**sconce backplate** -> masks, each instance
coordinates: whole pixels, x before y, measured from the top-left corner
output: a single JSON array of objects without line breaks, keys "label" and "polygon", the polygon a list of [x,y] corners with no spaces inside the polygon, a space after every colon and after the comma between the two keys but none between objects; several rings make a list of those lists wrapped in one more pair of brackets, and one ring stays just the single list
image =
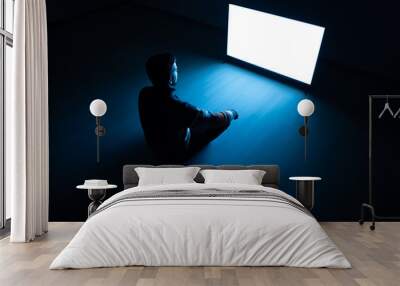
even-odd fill
[{"label": "sconce backplate", "polygon": [[106,129],[101,125],[100,125],[96,127],[95,129],[95,133],[97,136],[101,136],[100,137],[105,135],[106,133]]},{"label": "sconce backplate", "polygon": [[307,135],[308,137],[309,133],[309,128],[306,128],[304,125],[300,127],[299,130],[300,135],[304,137],[305,136]]}]

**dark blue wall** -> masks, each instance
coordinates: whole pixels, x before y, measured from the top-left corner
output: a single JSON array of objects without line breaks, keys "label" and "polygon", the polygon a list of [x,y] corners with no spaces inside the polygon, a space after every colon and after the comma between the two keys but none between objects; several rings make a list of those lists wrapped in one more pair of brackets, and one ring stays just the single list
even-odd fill
[{"label": "dark blue wall", "polygon": [[[303,90],[242,67],[225,62],[225,35],[224,31],[147,8],[130,5],[125,5],[119,8],[107,9],[68,21],[50,23],[49,28],[50,142],[50,219],[54,221],[85,220],[88,201],[86,192],[75,190],[75,186],[90,178],[104,178],[122,187],[122,168],[124,164],[153,163],[152,156],[145,144],[138,116],[137,103],[139,89],[149,84],[144,71],[144,63],[148,56],[161,51],[171,51],[177,56],[180,75],[177,93],[182,99],[212,111],[234,108],[240,112],[240,119],[233,123],[232,127],[188,162],[217,164],[234,163],[243,164],[272,163],[281,165],[283,190],[293,195],[294,185],[287,180],[290,175],[318,175],[324,179],[317,187],[315,214],[321,220],[350,220],[358,217],[360,203],[367,198],[367,131],[368,125],[367,93],[391,91],[398,83],[380,77],[323,61],[318,64],[311,91],[306,96]],[[297,102],[305,97],[312,99],[316,106],[316,113],[311,117],[310,156],[306,164],[303,159],[303,142],[297,131],[303,120],[296,112]],[[96,97],[106,101],[109,109],[103,119],[108,134],[101,140],[101,164],[96,164],[95,120],[89,113],[89,104]]]}]

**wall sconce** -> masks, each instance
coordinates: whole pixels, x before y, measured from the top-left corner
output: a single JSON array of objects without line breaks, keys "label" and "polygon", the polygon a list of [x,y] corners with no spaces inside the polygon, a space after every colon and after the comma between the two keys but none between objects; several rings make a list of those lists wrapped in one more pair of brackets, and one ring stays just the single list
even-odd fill
[{"label": "wall sconce", "polygon": [[307,99],[303,99],[298,103],[297,108],[298,113],[304,118],[304,125],[299,128],[299,132],[304,138],[304,143],[305,141],[304,148],[304,159],[307,160],[307,138],[309,133],[308,120],[310,116],[314,113],[315,107],[312,101]]},{"label": "wall sconce", "polygon": [[96,99],[91,102],[90,107],[90,111],[93,116],[95,116],[96,120],[96,125],[95,132],[97,139],[97,163],[101,162],[100,161],[100,150],[99,152],[100,144],[100,137],[105,135],[106,131],[106,129],[102,126],[100,122],[100,118],[105,114],[107,110],[107,106],[105,102],[104,101],[99,99]]}]

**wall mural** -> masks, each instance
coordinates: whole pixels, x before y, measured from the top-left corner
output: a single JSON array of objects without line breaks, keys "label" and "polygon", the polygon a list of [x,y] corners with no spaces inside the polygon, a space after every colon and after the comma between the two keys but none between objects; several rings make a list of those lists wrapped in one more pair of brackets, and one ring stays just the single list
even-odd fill
[{"label": "wall mural", "polygon": [[[122,167],[126,164],[150,164],[173,163],[197,164],[278,164],[281,168],[281,189],[293,195],[296,187],[287,179],[291,176],[313,175],[322,177],[313,211],[319,219],[334,220],[358,218],[360,202],[367,193],[367,146],[363,140],[367,133],[367,126],[363,127],[363,111],[360,87],[374,82],[370,79],[366,79],[322,65],[316,69],[313,81],[313,90],[305,96],[305,92],[297,87],[226,61],[226,32],[154,10],[129,6],[118,9],[91,14],[81,18],[49,25],[49,100],[50,134],[50,221],[81,221],[87,219],[88,193],[74,188],[88,179],[104,179],[119,188],[107,191],[107,197],[122,190]],[[310,122],[310,133],[307,139],[308,149],[307,161],[304,160],[304,138],[299,136],[298,129],[304,120],[297,112],[297,103],[306,97],[314,101],[317,111]],[[101,160],[97,164],[96,137],[94,133],[95,122],[88,105],[95,99],[102,99],[107,105],[107,113],[101,117],[101,123],[107,130],[100,143]],[[75,30],[73,41],[64,36]],[[113,35],[113,41],[107,41],[105,35]]]}]

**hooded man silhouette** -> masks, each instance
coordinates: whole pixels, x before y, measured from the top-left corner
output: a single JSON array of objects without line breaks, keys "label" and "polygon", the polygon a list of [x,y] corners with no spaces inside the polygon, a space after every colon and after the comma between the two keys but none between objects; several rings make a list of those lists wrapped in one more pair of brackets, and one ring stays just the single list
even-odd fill
[{"label": "hooded man silhouette", "polygon": [[238,119],[238,113],[234,110],[213,113],[196,107],[179,99],[175,94],[175,88],[178,78],[176,59],[172,54],[166,53],[152,56],[146,61],[146,71],[149,78],[153,85],[144,88],[140,91],[139,100],[139,110],[141,123],[147,143],[161,163],[181,163],[193,154],[218,136],[228,128],[232,120]]}]

